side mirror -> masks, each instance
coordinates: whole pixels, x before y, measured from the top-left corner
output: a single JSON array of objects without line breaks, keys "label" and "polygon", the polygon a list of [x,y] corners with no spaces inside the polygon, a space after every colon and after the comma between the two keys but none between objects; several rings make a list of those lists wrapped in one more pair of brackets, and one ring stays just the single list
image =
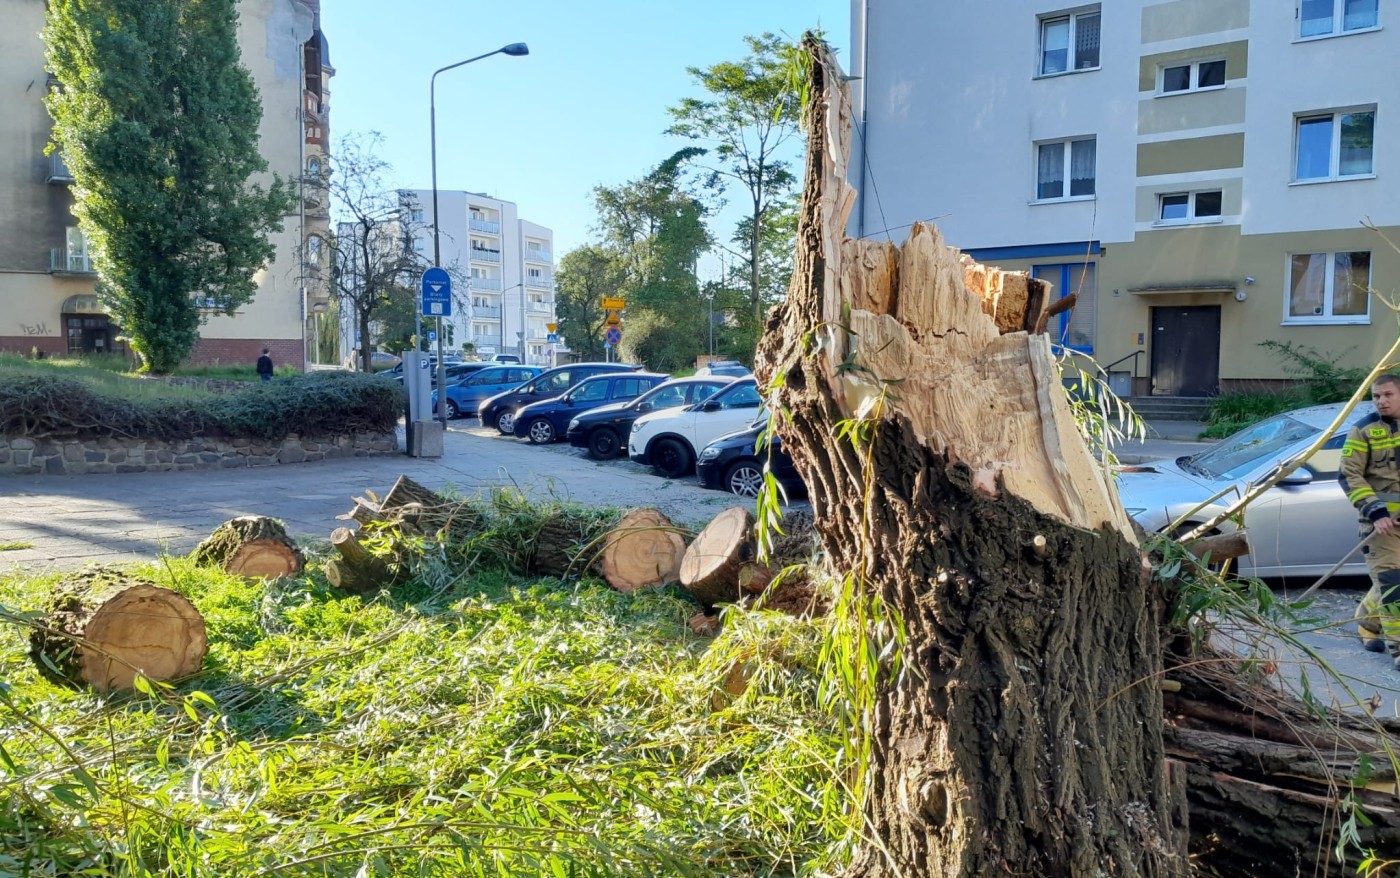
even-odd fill
[{"label": "side mirror", "polygon": [[1305,467],[1300,467],[1278,482],[1278,486],[1287,487],[1293,487],[1302,486],[1310,484],[1314,481],[1313,473]]},{"label": "side mirror", "polygon": [[700,406],[700,410],[706,412],[712,412],[720,410],[722,408],[722,404],[717,401],[706,401]]}]

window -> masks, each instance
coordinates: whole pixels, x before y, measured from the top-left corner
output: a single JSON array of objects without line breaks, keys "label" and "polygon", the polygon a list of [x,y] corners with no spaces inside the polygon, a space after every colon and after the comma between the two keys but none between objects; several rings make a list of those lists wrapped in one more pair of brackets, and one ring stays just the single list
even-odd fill
[{"label": "window", "polygon": [[309,177],[314,181],[319,181],[321,169],[321,165],[318,158],[313,157],[308,162],[307,172]]},{"label": "window", "polygon": [[1306,461],[1304,465],[1312,474],[1315,480],[1336,479],[1339,474],[1346,434],[1342,432],[1326,442],[1322,448]]},{"label": "window", "polygon": [[628,400],[636,398],[645,390],[650,388],[651,382],[635,378],[626,378],[616,380],[612,398],[618,400]]},{"label": "window", "polygon": [[686,405],[686,388],[681,385],[672,385],[667,387],[661,388],[639,400],[637,407],[637,411],[654,411]]},{"label": "window", "polygon": [[410,221],[414,223],[420,223],[424,221],[424,215],[422,209],[414,209],[410,211]]},{"label": "window", "polygon": [[1199,192],[1162,194],[1159,198],[1159,211],[1158,224],[1181,224],[1218,221],[1222,214],[1222,190],[1211,190]]},{"label": "window", "polygon": [[1295,181],[1332,180],[1373,175],[1375,109],[1302,116],[1297,117],[1295,173]]},{"label": "window", "polygon": [[727,409],[757,408],[762,404],[762,399],[754,384],[745,384],[719,396],[722,408]]},{"label": "window", "polygon": [[1047,17],[1042,18],[1040,24],[1040,52],[1039,75],[1046,76],[1069,72],[1097,69],[1100,65],[1100,14],[1097,9],[1093,11]]},{"label": "window", "polygon": [[1225,87],[1226,60],[1216,59],[1161,68],[1159,94],[1173,94]]},{"label": "window", "polygon": [[85,236],[79,227],[71,226],[66,228],[66,270],[70,272],[88,272],[93,271]]},{"label": "window", "polygon": [[1060,315],[1057,341],[1064,346],[1087,353],[1093,353],[1096,292],[1096,263],[1077,263],[1073,264],[1041,265],[1033,267],[1033,276],[1050,283],[1058,292],[1057,299],[1074,292],[1078,295],[1075,306],[1070,312]]},{"label": "window", "polygon": [[531,278],[541,278],[541,271],[538,269],[532,268],[528,269],[528,273]]},{"label": "window", "polygon": [[425,246],[425,241],[422,239],[415,239],[413,243],[413,250],[418,253],[424,252]]},{"label": "window", "polygon": [[[1036,201],[1062,200],[1066,198],[1087,198],[1095,195],[1096,160],[1096,140],[1091,138],[1038,144],[1037,152],[1037,182]],[[1065,180],[1070,181],[1067,195]]]},{"label": "window", "polygon": [[1296,254],[1290,256],[1288,310],[1284,322],[1301,322],[1369,323],[1371,253],[1367,251]]},{"label": "window", "polygon": [[322,241],[319,236],[313,235],[308,238],[307,247],[308,260],[314,265],[320,265],[322,254]]},{"label": "window", "polygon": [[722,389],[727,385],[720,383],[714,384],[706,383],[697,385],[694,387],[692,399],[693,402],[700,402]]},{"label": "window", "polygon": [[1378,12],[1379,0],[1300,0],[1298,14],[1300,39],[1327,36],[1374,29],[1379,26]]},{"label": "window", "polygon": [[607,397],[609,380],[605,378],[580,383],[568,396],[568,399],[574,402],[593,402],[605,400]]}]

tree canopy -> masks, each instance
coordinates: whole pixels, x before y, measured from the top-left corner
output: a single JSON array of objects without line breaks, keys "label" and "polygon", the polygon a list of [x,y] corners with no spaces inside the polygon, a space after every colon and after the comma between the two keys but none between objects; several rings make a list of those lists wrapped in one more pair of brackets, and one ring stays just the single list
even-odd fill
[{"label": "tree canopy", "polygon": [[262,107],[254,81],[239,59],[236,0],[50,0],[44,34],[48,66],[58,82],[45,101],[55,121],[53,138],[74,178],[75,213],[96,261],[98,294],[151,371],[166,372],[178,365],[196,345],[200,323],[211,313],[232,314],[253,299],[257,287],[253,276],[275,258],[269,234],[281,230],[283,217],[294,210],[295,192],[278,177],[266,185],[252,181],[269,167],[257,149]]}]

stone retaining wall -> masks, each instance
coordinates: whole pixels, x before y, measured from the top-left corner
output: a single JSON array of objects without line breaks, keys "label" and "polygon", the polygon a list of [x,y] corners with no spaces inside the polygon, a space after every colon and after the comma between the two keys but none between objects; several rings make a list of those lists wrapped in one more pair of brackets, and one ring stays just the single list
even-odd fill
[{"label": "stone retaining wall", "polygon": [[399,453],[398,437],[392,433],[300,438],[294,434],[279,442],[242,439],[200,439],[164,441],[119,438],[52,440],[0,437],[0,475],[119,473],[255,467],[353,457],[380,456]]}]

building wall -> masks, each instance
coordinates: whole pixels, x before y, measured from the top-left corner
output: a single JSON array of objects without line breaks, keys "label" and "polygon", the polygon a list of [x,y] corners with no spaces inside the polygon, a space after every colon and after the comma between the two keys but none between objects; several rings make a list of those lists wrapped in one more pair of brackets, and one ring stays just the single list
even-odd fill
[{"label": "building wall", "polygon": [[[1400,137],[1400,111],[1387,105],[1400,78],[1400,37],[1393,28],[1312,40],[1296,39],[1295,3],[1267,0],[1103,0],[1101,7],[1100,69],[1038,78],[1039,16],[1089,6],[1016,0],[994,4],[928,4],[912,0],[852,2],[854,118],[864,121],[863,137],[855,137],[852,179],[862,191],[848,231],[854,235],[902,240],[911,221],[935,219],[951,244],[1008,269],[1091,261],[1097,268],[1094,357],[1104,365],[1141,349],[1136,372],[1144,393],[1153,344],[1152,307],[1203,304],[1221,307],[1220,388],[1288,378],[1281,362],[1258,343],[1284,340],[1338,355],[1349,365],[1372,365],[1394,340],[1394,317],[1375,299],[1364,323],[1286,320],[1291,254],[1363,250],[1372,253],[1371,286],[1389,294],[1400,284],[1400,258],[1376,233],[1360,227],[1368,216],[1394,241],[1400,233],[1400,178],[1389,165]],[[1292,183],[1296,117],[1302,113],[1376,105],[1373,177],[1318,183]],[[1096,195],[1080,202],[1034,203],[1037,141],[1090,135],[1097,137]],[[1158,96],[1160,66],[1207,57],[1227,60],[1224,89]],[[1222,216],[1199,225],[1169,226],[1158,223],[1159,195],[1206,189],[1222,191]],[[999,33],[995,42],[966,39],[968,33]]]},{"label": "building wall", "polygon": [[[59,354],[68,349],[60,311],[68,296],[92,294],[95,275],[51,272],[50,249],[64,249],[66,228],[76,223],[71,214],[72,196],[67,185],[45,183],[50,160],[42,154],[53,126],[42,101],[47,88],[43,44],[38,35],[44,26],[43,0],[0,0],[0,143],[0,350],[30,351],[34,347]],[[253,75],[264,104],[259,145],[272,173],[300,178],[303,133],[299,112],[302,99],[301,46],[312,34],[312,11],[299,0],[240,0],[239,40],[243,63]],[[253,301],[234,317],[213,316],[201,330],[203,339],[191,358],[197,361],[236,356],[240,362],[246,349],[272,342],[285,352],[284,363],[304,364],[300,275],[301,218],[295,213],[286,219],[283,231],[271,237],[277,252],[273,262],[257,274],[258,291]]]}]

